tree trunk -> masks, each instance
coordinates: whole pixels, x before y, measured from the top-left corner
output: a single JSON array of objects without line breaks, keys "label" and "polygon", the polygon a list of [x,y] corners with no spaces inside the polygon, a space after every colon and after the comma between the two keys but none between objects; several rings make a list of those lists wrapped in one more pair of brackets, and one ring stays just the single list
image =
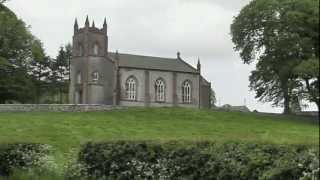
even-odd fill
[{"label": "tree trunk", "polygon": [[291,114],[290,101],[290,96],[287,94],[285,94],[284,97],[284,114]]},{"label": "tree trunk", "polygon": [[282,84],[282,88],[284,99],[284,112],[282,113],[287,114],[291,114],[292,112],[291,113],[290,102],[291,98],[289,93],[288,82],[289,81],[283,81]]},{"label": "tree trunk", "polygon": [[[317,96],[313,91],[310,86],[310,84],[309,79],[305,79],[306,86],[308,93],[311,97],[311,101],[315,102],[317,106],[319,112],[320,109],[319,108],[319,103],[320,103],[318,98]],[[319,78],[317,81],[319,82]]]}]

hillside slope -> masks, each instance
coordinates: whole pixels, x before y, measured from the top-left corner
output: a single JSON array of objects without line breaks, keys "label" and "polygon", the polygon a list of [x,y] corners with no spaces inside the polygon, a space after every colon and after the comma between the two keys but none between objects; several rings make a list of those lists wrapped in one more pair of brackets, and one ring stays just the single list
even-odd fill
[{"label": "hillside slope", "polygon": [[143,140],[163,142],[174,140],[185,142],[189,144],[190,141],[212,141],[224,143],[227,142],[245,142],[281,144],[306,145],[318,148],[319,142],[319,127],[317,123],[307,122],[296,117],[284,116],[267,116],[250,113],[212,111],[192,109],[174,108],[132,108],[134,109],[107,111],[109,112],[59,113],[52,112],[6,113],[0,113],[0,144],[6,143],[29,142],[47,144],[52,146],[54,155],[59,165],[59,168],[64,169],[64,164],[69,161],[70,155],[75,156],[81,145],[89,141],[139,140]]},{"label": "hillside slope", "polygon": [[68,149],[90,140],[96,141],[115,140],[121,139],[126,140],[158,140],[162,141],[173,140],[192,140],[199,141],[203,140],[222,141],[230,141],[263,142],[281,144],[306,144],[315,145],[319,143],[319,127],[317,123],[306,122],[298,119],[297,117],[265,117],[250,113],[226,112],[176,108],[134,108],[127,110],[118,110],[107,112],[65,113],[41,112],[19,113],[0,113],[0,142],[34,142],[47,143],[64,149]]}]

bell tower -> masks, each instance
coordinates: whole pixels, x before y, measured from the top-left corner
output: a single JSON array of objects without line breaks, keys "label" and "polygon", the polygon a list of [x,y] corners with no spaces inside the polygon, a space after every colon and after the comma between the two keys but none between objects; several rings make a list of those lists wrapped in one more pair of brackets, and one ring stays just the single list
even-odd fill
[{"label": "bell tower", "polygon": [[71,78],[69,92],[69,97],[70,103],[79,104],[112,104],[113,97],[112,93],[113,89],[113,76],[114,63],[108,57],[108,44],[107,23],[105,18],[102,28],[97,28],[93,20],[91,27],[88,15],[86,18],[84,27],[80,28],[79,27],[77,19],[75,19],[73,41],[72,57],[70,65],[70,76]]}]

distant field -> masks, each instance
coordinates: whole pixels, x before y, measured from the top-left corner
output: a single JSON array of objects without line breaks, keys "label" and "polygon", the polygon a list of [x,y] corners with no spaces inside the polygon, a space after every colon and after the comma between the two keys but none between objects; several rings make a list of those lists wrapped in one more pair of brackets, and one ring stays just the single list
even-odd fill
[{"label": "distant field", "polygon": [[72,148],[78,149],[80,145],[88,141],[129,140],[142,140],[165,141],[174,140],[197,141],[207,140],[221,142],[235,141],[283,144],[302,144],[314,146],[319,146],[319,127],[317,123],[301,120],[297,117],[292,116],[264,116],[251,113],[226,112],[177,108],[133,108],[133,109],[104,112],[64,113],[45,112],[15,113],[0,113],[0,143],[29,142],[33,142],[49,144],[56,148],[58,156],[63,157],[63,153],[67,152]]}]

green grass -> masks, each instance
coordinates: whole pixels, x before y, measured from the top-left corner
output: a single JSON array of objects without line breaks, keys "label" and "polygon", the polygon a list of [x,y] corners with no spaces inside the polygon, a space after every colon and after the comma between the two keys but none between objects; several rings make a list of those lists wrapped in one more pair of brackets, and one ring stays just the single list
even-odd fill
[{"label": "green grass", "polygon": [[140,140],[165,141],[173,140],[194,141],[200,141],[204,140],[209,141],[226,142],[230,141],[255,142],[281,144],[301,144],[313,146],[319,146],[319,124],[301,120],[297,117],[289,116],[265,116],[252,113],[228,112],[175,108],[134,108],[126,110],[116,110],[107,112],[61,113],[50,112],[10,113],[0,113],[0,143],[30,142],[50,144],[55,148],[58,159],[64,158],[64,154],[72,148],[78,149],[80,145],[89,141],[130,140]]}]

